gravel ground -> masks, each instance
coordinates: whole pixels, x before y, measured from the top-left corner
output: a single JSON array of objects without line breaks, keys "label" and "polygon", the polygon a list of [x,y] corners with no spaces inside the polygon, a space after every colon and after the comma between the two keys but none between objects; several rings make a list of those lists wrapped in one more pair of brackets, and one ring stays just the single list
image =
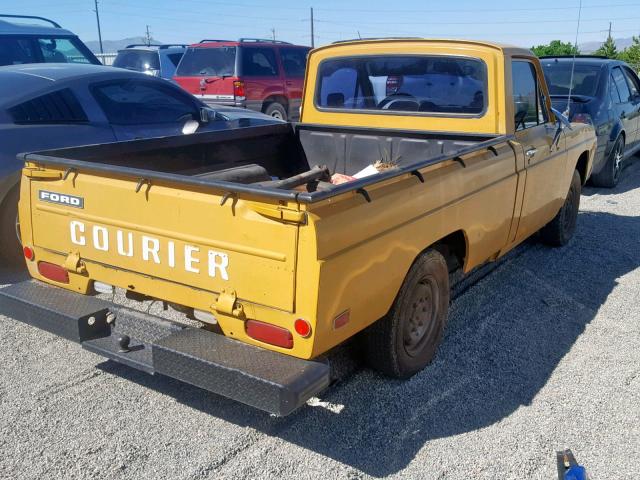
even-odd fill
[{"label": "gravel ground", "polygon": [[[0,478],[201,479],[238,478],[347,478],[390,477],[435,479],[556,478],[555,450],[570,447],[594,479],[635,478],[640,462],[640,253],[640,161],[628,167],[621,185],[613,191],[588,189],[584,192],[576,237],[566,248],[554,250],[531,243],[454,301],[446,337],[433,365],[407,382],[392,381],[363,369],[328,390],[321,399],[282,420],[170,379],[149,376],[101,358],[57,337],[0,316]],[[22,279],[20,272],[0,272],[1,285]]]}]

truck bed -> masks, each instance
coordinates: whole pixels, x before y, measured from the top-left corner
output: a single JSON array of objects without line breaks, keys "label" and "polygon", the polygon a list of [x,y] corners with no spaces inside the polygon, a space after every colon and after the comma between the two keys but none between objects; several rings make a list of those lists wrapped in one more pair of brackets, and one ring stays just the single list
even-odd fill
[{"label": "truck bed", "polygon": [[[93,145],[21,154],[21,159],[39,164],[62,167],[70,174],[77,169],[134,177],[147,182],[156,181],[217,188],[230,193],[248,193],[260,196],[310,203],[352,190],[360,189],[380,180],[416,171],[429,165],[462,156],[480,148],[489,148],[506,140],[504,136],[432,133],[426,132],[349,128],[333,126],[279,124],[189,135]],[[282,187],[276,181],[293,177],[308,172],[315,166],[326,166],[330,174],[352,175],[377,161],[385,161],[395,167],[378,174],[339,185],[324,184],[323,190],[314,190],[315,186],[306,189]],[[264,172],[263,178],[256,177],[256,170]],[[229,176],[227,172],[241,173]]]}]

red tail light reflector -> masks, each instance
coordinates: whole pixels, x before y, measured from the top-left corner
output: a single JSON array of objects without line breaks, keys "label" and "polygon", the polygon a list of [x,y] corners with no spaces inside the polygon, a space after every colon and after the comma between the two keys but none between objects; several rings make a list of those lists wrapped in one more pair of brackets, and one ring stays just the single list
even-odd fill
[{"label": "red tail light reflector", "polygon": [[38,262],[38,272],[44,277],[48,279],[56,282],[68,284],[69,282],[69,275],[67,270],[61,266],[53,264],[46,262]]},{"label": "red tail light reflector", "polygon": [[293,348],[293,337],[290,331],[281,327],[254,320],[248,320],[246,323],[246,332],[248,336],[256,340],[273,345],[289,349]]},{"label": "red tail light reflector", "polygon": [[301,335],[300,336],[305,338],[310,336],[312,331],[310,323],[306,320],[302,319],[297,319],[294,323],[294,328],[297,334]]},{"label": "red tail light reflector", "polygon": [[336,330],[342,327],[348,323],[350,319],[350,310],[346,310],[334,318],[333,324],[333,328]]},{"label": "red tail light reflector", "polygon": [[24,257],[29,261],[33,261],[35,257],[35,253],[34,251],[31,247],[25,246],[24,245],[23,251]]},{"label": "red tail light reflector", "polygon": [[246,95],[245,94],[245,85],[243,81],[235,81],[233,82],[234,92],[234,96],[238,99],[244,99]]}]

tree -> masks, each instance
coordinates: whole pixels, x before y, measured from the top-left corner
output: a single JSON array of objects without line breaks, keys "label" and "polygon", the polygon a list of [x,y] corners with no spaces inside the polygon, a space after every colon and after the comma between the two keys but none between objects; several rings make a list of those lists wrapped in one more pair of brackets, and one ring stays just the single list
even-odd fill
[{"label": "tree", "polygon": [[605,56],[605,57],[614,59],[617,58],[618,54],[617,48],[614,39],[609,35],[604,43],[593,53],[596,55]]},{"label": "tree", "polygon": [[569,42],[563,42],[559,40],[553,40],[548,44],[535,46],[531,48],[536,56],[548,56],[569,55],[580,54],[579,49]]},{"label": "tree", "polygon": [[626,62],[634,68],[636,69],[640,68],[640,37],[634,36],[632,44],[619,53],[618,58],[621,60]]}]

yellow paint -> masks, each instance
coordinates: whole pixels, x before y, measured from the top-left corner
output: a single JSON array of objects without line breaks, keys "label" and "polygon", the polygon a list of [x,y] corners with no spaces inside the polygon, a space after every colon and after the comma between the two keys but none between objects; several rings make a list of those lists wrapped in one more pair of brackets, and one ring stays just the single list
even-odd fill
[{"label": "yellow paint", "polygon": [[[408,174],[376,183],[367,189],[373,202],[369,203],[353,191],[311,205],[260,199],[243,194],[220,205],[224,192],[158,182],[136,194],[136,179],[82,171],[64,181],[60,170],[28,164],[23,173],[20,209],[23,242],[35,248],[36,259],[70,266],[70,284],[59,286],[81,293],[90,293],[93,279],[181,305],[213,312],[226,336],[305,359],[319,356],[382,317],[389,309],[412,262],[423,251],[445,237],[458,231],[466,242],[465,271],[503,255],[554,216],[566,194],[579,156],[586,152],[591,163],[596,143],[592,127],[577,125],[562,136],[559,153],[550,153],[545,125],[525,134],[514,132],[510,69],[512,57],[530,58],[539,67],[528,51],[498,45],[463,41],[392,40],[354,42],[315,49],[310,55],[302,117],[304,123],[437,131],[452,131],[510,135],[509,140],[497,145],[497,155],[485,149],[464,156],[465,168],[452,160],[421,169],[425,183]],[[317,111],[312,103],[317,64],[329,57],[383,53],[453,54],[479,58],[486,62],[489,81],[489,108],[481,118],[449,118]],[[255,319],[290,329],[297,318],[304,318],[313,325],[310,338],[295,336],[292,350],[265,345],[246,336],[244,326],[246,319]],[[38,191],[42,189],[85,198],[83,210],[38,201]],[[220,268],[210,275],[206,263],[208,250],[228,257],[227,279],[222,278]],[[131,257],[117,253],[117,230],[127,239],[130,232],[137,252]],[[96,249],[89,234],[95,227],[109,231],[109,250]],[[145,261],[139,251],[144,237],[159,241],[159,264],[150,253]],[[71,221],[82,222],[86,245],[71,242]],[[528,165],[524,153],[530,142],[538,142],[540,154],[535,165]],[[333,329],[333,318],[349,309],[351,321],[337,331]],[[45,281],[37,273],[36,262],[29,262],[30,275]],[[174,245],[174,266],[168,260],[168,242]],[[187,264],[199,273],[186,271]]]}]

